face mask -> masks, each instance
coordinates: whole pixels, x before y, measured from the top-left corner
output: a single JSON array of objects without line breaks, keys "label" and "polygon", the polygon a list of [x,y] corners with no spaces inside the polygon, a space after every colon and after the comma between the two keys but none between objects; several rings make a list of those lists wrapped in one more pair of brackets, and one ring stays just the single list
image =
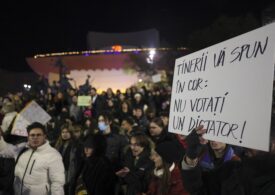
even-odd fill
[{"label": "face mask", "polygon": [[105,131],[107,128],[108,126],[104,123],[106,122],[98,122],[98,127],[100,131]]}]

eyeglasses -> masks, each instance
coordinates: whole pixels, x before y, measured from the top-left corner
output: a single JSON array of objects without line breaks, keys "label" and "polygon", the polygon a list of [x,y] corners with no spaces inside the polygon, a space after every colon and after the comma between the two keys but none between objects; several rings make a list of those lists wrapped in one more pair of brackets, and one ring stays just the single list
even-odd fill
[{"label": "eyeglasses", "polygon": [[29,134],[29,137],[33,137],[31,138],[36,137],[40,137],[44,135],[42,134]]}]

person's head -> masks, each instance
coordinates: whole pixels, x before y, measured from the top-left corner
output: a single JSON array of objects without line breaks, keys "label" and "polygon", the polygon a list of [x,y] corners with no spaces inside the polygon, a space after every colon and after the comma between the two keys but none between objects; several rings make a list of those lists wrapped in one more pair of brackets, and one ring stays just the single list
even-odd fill
[{"label": "person's head", "polygon": [[111,131],[110,126],[112,122],[112,118],[110,114],[106,113],[104,114],[99,115],[98,120],[98,129],[104,134],[109,134]]},{"label": "person's head", "polygon": [[106,139],[103,135],[99,134],[94,134],[96,135],[88,135],[84,141],[84,151],[85,155],[87,158],[92,157],[97,157],[104,156],[106,151],[107,145]]},{"label": "person's head", "polygon": [[127,132],[125,133],[130,133],[133,128],[133,126],[135,122],[133,118],[131,117],[127,117],[123,119],[121,123],[121,128]]},{"label": "person's head", "polygon": [[149,107],[146,111],[146,115],[149,120],[151,120],[155,118],[156,117],[156,113],[155,110]]},{"label": "person's head", "polygon": [[138,117],[138,119],[142,117],[143,115],[143,109],[140,107],[138,107],[134,109],[134,112],[137,119]]},{"label": "person's head", "polygon": [[165,112],[162,112],[160,115],[160,117],[162,120],[165,127],[167,127],[169,122],[169,113]]},{"label": "person's head", "polygon": [[80,139],[83,133],[82,129],[80,125],[75,124],[75,126],[74,124],[72,129],[73,137],[78,140],[79,139]]},{"label": "person's head", "polygon": [[132,92],[131,88],[127,88],[126,90],[126,94],[129,96],[131,96]]},{"label": "person's head", "polygon": [[61,139],[64,141],[68,141],[72,139],[73,135],[72,129],[70,128],[66,125],[65,125],[61,127]]},{"label": "person's head", "polygon": [[76,95],[76,93],[74,89],[69,89],[69,96],[71,96],[72,97]]},{"label": "person's head", "polygon": [[129,104],[125,101],[121,103],[122,112],[127,113],[125,112],[129,112]]},{"label": "person's head", "polygon": [[60,100],[64,98],[64,97],[63,93],[59,91],[57,94],[56,98],[57,96],[57,100],[58,98]]},{"label": "person's head", "polygon": [[165,128],[162,120],[160,119],[162,118],[154,118],[150,123],[149,128],[149,132],[152,137],[156,137],[160,135],[164,130],[164,128]]},{"label": "person's head", "polygon": [[213,151],[221,152],[225,150],[226,148],[226,144],[222,142],[212,141],[210,141],[210,146]]},{"label": "person's head", "polygon": [[108,97],[112,97],[113,95],[114,94],[112,89],[110,88],[109,87],[106,91]]},{"label": "person's head", "polygon": [[118,97],[121,102],[125,100],[125,95],[122,93],[121,92],[118,96]]},{"label": "person's head", "polygon": [[28,137],[28,144],[32,149],[36,149],[42,145],[45,144],[46,140],[46,131],[45,126],[38,122],[35,122],[31,124],[27,127]]},{"label": "person's head", "polygon": [[61,126],[60,131],[61,129],[60,134],[55,144],[55,148],[59,149],[63,144],[68,143],[73,139],[73,132],[71,126],[67,124],[65,124]]},{"label": "person's head", "polygon": [[180,161],[180,157],[176,143],[172,141],[167,141],[157,144],[155,150],[152,151],[151,156],[152,161],[154,161],[156,169],[157,168],[162,168],[166,166],[164,165],[168,165],[169,166]]},{"label": "person's head", "polygon": [[90,90],[91,96],[93,96],[93,97],[97,95],[97,91],[96,88],[92,87],[94,88],[91,88],[91,92]]},{"label": "person's head", "polygon": [[130,146],[133,156],[137,157],[140,156],[140,155],[143,151],[147,149],[148,151],[150,148],[150,143],[146,135],[142,134],[137,134],[132,136],[131,135],[130,142]]},{"label": "person's head", "polygon": [[76,105],[77,105],[78,97],[75,95],[73,95],[72,98],[72,103]]},{"label": "person's head", "polygon": [[10,102],[7,102],[3,104],[2,111],[3,114],[9,113],[15,111],[15,107],[14,103]]},{"label": "person's head", "polygon": [[136,93],[134,96],[134,98],[136,102],[140,102],[142,99],[142,95],[140,93]]}]

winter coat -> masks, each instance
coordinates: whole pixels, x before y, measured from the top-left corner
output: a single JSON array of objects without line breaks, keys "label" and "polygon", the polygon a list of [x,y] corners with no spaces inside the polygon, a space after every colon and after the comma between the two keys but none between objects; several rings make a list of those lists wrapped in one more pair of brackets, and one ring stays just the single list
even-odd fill
[{"label": "winter coat", "polygon": [[63,195],[64,193],[63,186],[65,182],[64,166],[63,165],[62,158],[58,151],[51,147],[47,141],[46,143],[34,150],[28,147],[18,158],[17,163],[15,169],[15,176],[14,185],[15,195]]},{"label": "winter coat", "polygon": [[13,191],[13,183],[14,175],[15,159],[12,157],[2,156],[0,153],[0,195],[4,194],[7,195],[11,195]]},{"label": "winter coat", "polygon": [[265,154],[245,159],[241,161],[227,161],[220,167],[211,171],[204,172],[199,166],[193,168],[187,169],[182,170],[182,174],[185,185],[188,190],[191,194],[198,195],[231,195],[235,194],[240,195],[275,195],[275,155],[269,154]]},{"label": "winter coat", "polygon": [[71,185],[76,175],[77,167],[79,167],[80,162],[82,158],[83,149],[80,145],[75,142],[71,141],[66,148],[64,145],[62,145],[58,148],[57,148],[60,153],[61,153],[65,170],[65,193],[69,194]]},{"label": "winter coat", "polygon": [[106,136],[107,143],[106,156],[113,164],[115,168],[116,169],[121,166],[121,161],[125,146],[127,145],[127,139],[123,136],[118,134],[112,133],[109,134],[104,136]]},{"label": "winter coat", "polygon": [[[168,195],[189,195],[189,194],[186,190],[183,185],[182,177],[181,176],[181,172],[178,166],[174,164],[172,166],[174,165],[174,169],[173,167],[170,168],[171,174],[169,185]],[[149,185],[149,188],[147,193],[145,194],[148,195],[161,195],[160,187],[161,183],[161,176],[157,176],[154,174]],[[171,170],[172,169],[174,170]]]},{"label": "winter coat", "polygon": [[218,159],[219,158],[215,158],[215,155],[212,149],[210,148],[205,152],[199,162],[202,169],[205,171],[213,170],[213,169],[218,167],[222,164],[230,160],[240,160],[240,158],[234,154],[234,152],[231,146],[227,145],[225,151],[225,152],[222,158]]},{"label": "winter coat", "polygon": [[115,191],[115,186],[116,178],[111,162],[105,157],[92,157],[85,159],[85,160],[78,176],[82,175],[82,177],[88,192],[88,194],[95,195],[113,195]]},{"label": "winter coat", "polygon": [[124,166],[130,169],[130,172],[123,178],[123,182],[126,184],[127,188],[127,195],[134,195],[138,193],[146,192],[148,187],[149,183],[150,174],[154,166],[154,164],[150,159],[150,152],[145,150],[142,152],[139,158],[135,164],[135,158],[132,154],[131,149],[129,149],[126,155]]}]

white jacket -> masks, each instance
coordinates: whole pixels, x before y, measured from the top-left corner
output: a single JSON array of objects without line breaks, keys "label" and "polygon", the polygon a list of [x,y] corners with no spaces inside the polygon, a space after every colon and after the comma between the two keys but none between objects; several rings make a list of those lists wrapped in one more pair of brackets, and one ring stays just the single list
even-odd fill
[{"label": "white jacket", "polygon": [[[64,195],[63,186],[65,182],[65,178],[64,167],[61,155],[58,151],[49,145],[49,142],[47,142],[35,150],[28,148],[25,152],[21,154],[16,165],[15,170],[15,174],[14,187],[15,195]],[[18,151],[18,147],[6,143],[1,136],[0,139],[0,154],[7,156],[7,154],[12,155],[16,158]]]}]

